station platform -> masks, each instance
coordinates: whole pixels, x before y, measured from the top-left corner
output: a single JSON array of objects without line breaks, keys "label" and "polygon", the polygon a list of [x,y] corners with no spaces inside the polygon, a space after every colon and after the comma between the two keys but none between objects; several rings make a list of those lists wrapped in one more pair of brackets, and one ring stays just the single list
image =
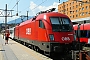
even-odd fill
[{"label": "station platform", "polygon": [[52,59],[41,54],[25,46],[21,45],[21,44],[14,41],[10,39],[9,39],[8,43],[9,41],[9,43],[5,45],[5,39],[3,39],[3,37],[0,33],[0,60],[52,60]]}]

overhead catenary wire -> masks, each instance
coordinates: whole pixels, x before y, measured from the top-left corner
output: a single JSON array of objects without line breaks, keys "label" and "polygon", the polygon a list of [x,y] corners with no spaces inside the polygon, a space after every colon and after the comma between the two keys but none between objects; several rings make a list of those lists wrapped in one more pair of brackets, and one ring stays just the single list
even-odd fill
[{"label": "overhead catenary wire", "polygon": [[16,5],[17,5],[20,0],[18,1],[17,2],[12,9],[14,9]]},{"label": "overhead catenary wire", "polygon": [[[43,0],[45,1],[41,0],[43,1],[42,2],[31,10],[27,10],[29,11],[27,12],[32,11],[38,7],[42,4],[46,2],[48,0]],[[18,2],[20,2],[20,0],[18,0],[15,5],[14,5],[12,9],[13,9],[17,6]],[[31,6],[28,6],[28,7],[21,11],[18,12],[20,13],[25,10],[29,8]],[[10,6],[10,4],[12,0],[11,0],[9,4]],[[16,11],[16,12],[17,12],[18,11]],[[14,10],[14,11],[15,11],[15,10]]]},{"label": "overhead catenary wire", "polygon": [[[38,5],[31,10],[28,11],[31,11],[35,9],[39,6],[47,1],[48,0],[45,0],[43,1]],[[21,12],[29,8],[31,6],[28,6],[28,7],[21,11]]]},{"label": "overhead catenary wire", "polygon": [[48,0],[44,0],[44,1],[32,9],[33,10],[39,6],[47,1]]}]

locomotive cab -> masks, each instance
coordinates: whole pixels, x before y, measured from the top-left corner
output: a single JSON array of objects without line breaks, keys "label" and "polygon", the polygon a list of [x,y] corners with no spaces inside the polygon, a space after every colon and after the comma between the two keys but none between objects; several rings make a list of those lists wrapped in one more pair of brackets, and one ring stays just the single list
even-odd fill
[{"label": "locomotive cab", "polygon": [[54,53],[58,52],[57,53],[68,50],[68,52],[71,48],[71,45],[74,40],[75,42],[74,35],[73,26],[69,18],[65,15],[55,12],[50,12],[48,13],[39,14],[41,15],[37,16],[36,21],[40,21],[37,23],[36,23],[38,27],[39,25],[39,29],[37,26],[38,31],[37,35],[38,34],[37,36],[39,41],[43,41],[40,43],[42,43],[40,49],[41,49],[46,52],[51,52],[49,53],[53,52],[52,53],[56,52]]}]

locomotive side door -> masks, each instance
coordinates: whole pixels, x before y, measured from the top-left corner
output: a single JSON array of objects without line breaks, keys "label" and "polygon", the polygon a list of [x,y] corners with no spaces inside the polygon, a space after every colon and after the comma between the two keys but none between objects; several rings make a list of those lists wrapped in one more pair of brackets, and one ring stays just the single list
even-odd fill
[{"label": "locomotive side door", "polygon": [[41,41],[45,40],[43,41],[47,40],[45,39],[46,33],[46,31],[45,26],[42,20],[37,20],[35,23],[35,30],[36,30],[35,34],[36,40]]},{"label": "locomotive side door", "polygon": [[38,32],[38,40],[42,42],[46,42],[47,40],[47,36],[46,32],[47,34],[44,22],[45,21],[41,19],[40,21],[39,19],[39,23]]},{"label": "locomotive side door", "polygon": [[36,40],[41,41],[46,41],[46,31],[45,26],[43,20],[37,20],[35,23],[35,34]]},{"label": "locomotive side door", "polygon": [[45,50],[46,46],[45,47],[47,40],[47,32],[45,26],[45,21],[44,21],[40,19],[38,20],[36,20],[35,25],[35,33],[36,43],[38,47],[42,50]]},{"label": "locomotive side door", "polygon": [[40,21],[36,20],[35,23],[34,27],[35,31],[34,36],[35,36],[35,40],[38,40],[38,27],[39,23],[38,22]]},{"label": "locomotive side door", "polygon": [[19,28],[17,28],[17,39],[19,39]]},{"label": "locomotive side door", "polygon": [[16,27],[14,30],[14,37],[15,39],[19,39],[19,27]]}]

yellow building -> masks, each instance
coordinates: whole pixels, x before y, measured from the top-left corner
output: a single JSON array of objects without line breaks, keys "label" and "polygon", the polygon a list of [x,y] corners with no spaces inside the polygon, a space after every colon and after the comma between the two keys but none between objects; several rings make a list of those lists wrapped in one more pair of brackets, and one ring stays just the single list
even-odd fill
[{"label": "yellow building", "polygon": [[[68,0],[67,2],[63,2],[63,3],[58,5],[58,12],[68,15],[71,20],[74,21],[79,21],[90,20],[90,0],[77,0],[79,1],[73,0]],[[80,1],[81,1],[81,2],[80,3]]]}]

